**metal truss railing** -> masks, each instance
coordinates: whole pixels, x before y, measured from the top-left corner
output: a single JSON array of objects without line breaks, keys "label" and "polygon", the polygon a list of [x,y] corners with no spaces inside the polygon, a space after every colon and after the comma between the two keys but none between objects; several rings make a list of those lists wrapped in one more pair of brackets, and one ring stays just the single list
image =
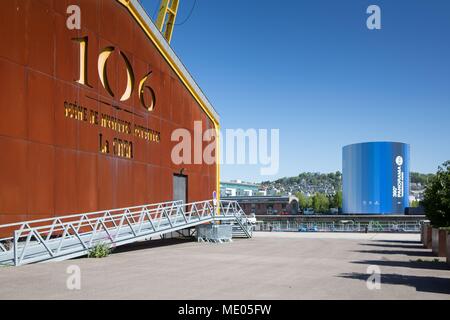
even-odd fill
[{"label": "metal truss railing", "polygon": [[180,201],[168,202],[81,214],[29,221],[5,225],[0,225],[0,230],[11,230],[12,237],[0,239],[0,264],[20,265],[51,260],[63,260],[88,254],[92,248],[101,243],[114,247],[146,239],[213,221],[221,221],[235,223],[241,228],[246,237],[252,237],[251,225],[237,202],[208,200],[186,204]]},{"label": "metal truss railing", "polygon": [[409,221],[387,222],[370,221],[368,222],[360,222],[349,224],[330,222],[322,222],[318,221],[314,222],[278,221],[267,221],[258,223],[255,227],[255,231],[269,231],[292,232],[357,232],[372,232],[413,233],[419,233],[421,225],[420,221]]},{"label": "metal truss railing", "polygon": [[224,214],[225,215],[234,214],[236,217],[236,221],[239,226],[244,234],[248,238],[252,237],[253,225],[250,223],[241,207],[240,206],[237,201],[220,201],[220,212]]}]

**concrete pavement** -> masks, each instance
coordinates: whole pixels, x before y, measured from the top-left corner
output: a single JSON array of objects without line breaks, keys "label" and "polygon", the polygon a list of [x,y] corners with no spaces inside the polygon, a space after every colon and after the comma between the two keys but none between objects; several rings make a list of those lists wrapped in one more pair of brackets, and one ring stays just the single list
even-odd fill
[{"label": "concrete pavement", "polygon": [[[450,269],[442,259],[435,261],[429,250],[422,249],[417,234],[296,233],[270,233],[256,232],[254,239],[244,239],[221,245],[169,240],[134,244],[103,259],[81,259],[16,267],[0,267],[0,299],[450,299]],[[366,285],[367,267],[376,264],[381,270],[381,290],[369,290]],[[69,266],[78,266],[81,272],[81,290],[71,290],[67,289],[68,270]]]}]

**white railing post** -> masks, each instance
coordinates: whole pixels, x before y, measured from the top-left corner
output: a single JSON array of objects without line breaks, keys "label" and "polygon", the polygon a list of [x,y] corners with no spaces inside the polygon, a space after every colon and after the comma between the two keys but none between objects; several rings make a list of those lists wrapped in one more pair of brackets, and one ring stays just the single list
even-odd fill
[{"label": "white railing post", "polygon": [[17,266],[18,266],[18,237],[17,232],[19,231],[14,231],[13,243],[14,257],[14,265]]}]

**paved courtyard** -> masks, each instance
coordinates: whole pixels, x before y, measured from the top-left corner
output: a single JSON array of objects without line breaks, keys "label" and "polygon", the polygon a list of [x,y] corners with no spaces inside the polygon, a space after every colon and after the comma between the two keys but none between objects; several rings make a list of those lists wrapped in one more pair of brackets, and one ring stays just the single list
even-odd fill
[{"label": "paved courtyard", "polygon": [[[160,240],[131,245],[103,259],[83,259],[15,267],[0,267],[0,299],[450,299],[450,269],[442,258],[436,261],[429,251],[421,247],[418,234],[349,234],[327,233],[269,233],[257,232],[254,238],[238,240],[227,244],[209,244],[186,241]],[[366,285],[367,267],[376,264],[381,270],[381,290],[369,290]],[[66,283],[69,276],[66,269],[73,265],[79,266],[81,273],[81,290],[68,290]]]}]

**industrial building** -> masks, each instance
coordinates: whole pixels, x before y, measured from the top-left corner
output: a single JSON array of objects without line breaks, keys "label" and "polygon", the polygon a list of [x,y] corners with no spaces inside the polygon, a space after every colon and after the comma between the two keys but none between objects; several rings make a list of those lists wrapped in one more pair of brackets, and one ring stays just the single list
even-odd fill
[{"label": "industrial building", "polygon": [[228,201],[236,201],[240,206],[245,213],[245,214],[260,215],[295,215],[299,214],[299,207],[298,198],[294,196],[238,196],[234,197],[230,197],[222,198]]},{"label": "industrial building", "polygon": [[410,148],[408,144],[396,142],[367,142],[348,145],[343,148],[342,162],[343,164],[343,214],[404,214],[409,204],[409,170]]},{"label": "industrial building", "polygon": [[258,184],[247,183],[240,180],[234,180],[227,182],[228,181],[220,182],[220,187],[221,197],[240,196],[254,196],[258,195],[260,187]]},{"label": "industrial building", "polygon": [[171,159],[171,151],[178,141],[171,141],[171,133],[178,128],[194,131],[194,121],[202,121],[203,130],[219,128],[219,116],[170,46],[168,41],[151,20],[137,0],[100,0],[74,1],[81,11],[81,28],[68,28],[68,1],[2,1],[0,16],[2,39],[0,46],[0,147],[0,224],[78,213],[174,200],[189,202],[212,199],[214,192],[219,192],[219,164],[175,164]]},{"label": "industrial building", "polygon": [[[220,200],[218,148],[219,116],[170,46],[179,1],[161,1],[156,24],[151,20],[138,0],[84,0],[71,4],[65,1],[9,0],[2,3],[0,22],[3,37],[0,46],[0,148],[2,152],[0,159],[0,265],[21,265],[52,260],[61,260],[88,255],[98,244],[115,247],[163,236],[193,236],[196,227],[202,226],[202,232],[195,232],[201,241],[214,242],[228,241],[233,237],[252,237],[252,225],[236,202]],[[198,134],[203,138],[199,142],[193,141]]]}]

